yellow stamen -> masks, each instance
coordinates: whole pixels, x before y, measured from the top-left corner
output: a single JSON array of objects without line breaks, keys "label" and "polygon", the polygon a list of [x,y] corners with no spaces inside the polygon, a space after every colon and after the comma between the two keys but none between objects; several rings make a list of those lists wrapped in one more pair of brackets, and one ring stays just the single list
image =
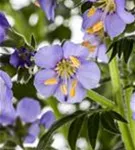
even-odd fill
[{"label": "yellow stamen", "polygon": [[103,23],[104,22],[100,21],[98,22],[94,25],[92,26],[94,27],[91,27],[86,30],[88,32],[86,33],[92,34],[97,32],[103,29]]},{"label": "yellow stamen", "polygon": [[75,88],[72,88],[70,91],[70,96],[73,97],[74,97],[76,93]]},{"label": "yellow stamen", "polygon": [[60,86],[60,88],[61,92],[65,95],[67,95],[67,88],[66,84],[64,84]]},{"label": "yellow stamen", "polygon": [[80,66],[80,62],[76,57],[70,56],[70,60],[72,61],[74,67],[78,68]]},{"label": "yellow stamen", "polygon": [[95,52],[96,46],[92,46],[90,47],[89,48],[90,53],[91,52]]},{"label": "yellow stamen", "polygon": [[70,92],[70,96],[73,97],[75,96],[76,92],[77,81],[75,79],[73,82],[72,80],[72,84]]},{"label": "yellow stamen", "polygon": [[45,85],[52,85],[57,84],[57,79],[55,78],[51,78],[45,81],[44,82]]},{"label": "yellow stamen", "polygon": [[86,32],[90,34],[93,34],[94,33],[93,28],[94,27],[91,27],[87,29]]},{"label": "yellow stamen", "polygon": [[96,11],[95,7],[91,7],[93,8],[89,9],[87,16],[90,17],[94,15]]},{"label": "yellow stamen", "polygon": [[81,44],[85,47],[89,49],[88,50],[91,52],[95,52],[96,46],[91,45],[90,42],[86,41],[85,41]]},{"label": "yellow stamen", "polygon": [[100,31],[102,28],[103,30],[103,23],[104,22],[100,21],[94,25],[93,28],[94,33]]}]

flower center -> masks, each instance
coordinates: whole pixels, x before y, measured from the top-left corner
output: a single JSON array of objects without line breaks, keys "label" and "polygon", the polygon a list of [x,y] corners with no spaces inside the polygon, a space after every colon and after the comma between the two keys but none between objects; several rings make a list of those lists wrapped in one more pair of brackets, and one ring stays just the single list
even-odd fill
[{"label": "flower center", "polygon": [[114,1],[115,0],[98,0],[95,4],[96,7],[101,8],[101,9],[111,13],[115,11],[116,9],[116,5]]},{"label": "flower center", "polygon": [[[59,62],[57,64],[55,68],[55,72],[56,71],[58,76],[64,79],[63,81],[64,81],[60,86],[60,91],[64,94],[66,99],[67,99],[68,91],[68,87],[67,82],[68,78],[72,77],[75,73],[76,71],[79,67],[81,63],[80,63],[79,59],[73,56],[70,56],[69,59],[63,59]],[[70,97],[74,97],[76,94],[77,80],[73,80],[71,84],[71,86],[69,92]],[[44,84],[48,86],[49,85],[53,85],[58,84],[58,81],[56,77],[52,77],[54,78],[50,78],[44,81]]]},{"label": "flower center", "polygon": [[59,76],[63,78],[68,78],[72,76],[73,76],[76,71],[76,69],[80,66],[80,62],[76,57],[70,56],[70,59],[62,59],[56,66],[55,71],[57,72],[58,76]]},{"label": "flower center", "polygon": [[26,61],[28,58],[29,54],[26,52],[22,53],[20,53],[19,56],[23,61]]}]

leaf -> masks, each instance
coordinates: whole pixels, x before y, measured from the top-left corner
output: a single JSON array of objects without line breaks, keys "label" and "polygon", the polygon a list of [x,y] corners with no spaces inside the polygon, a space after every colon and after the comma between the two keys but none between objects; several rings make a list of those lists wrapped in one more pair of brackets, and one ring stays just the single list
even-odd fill
[{"label": "leaf", "polygon": [[109,60],[110,63],[112,60],[117,54],[118,53],[116,44],[115,44],[111,54],[111,56]]},{"label": "leaf", "polygon": [[0,67],[0,69],[6,72],[12,77],[16,74],[16,68],[15,68],[11,65],[10,64]]},{"label": "leaf", "polygon": [[85,113],[81,111],[78,111],[70,115],[64,117],[55,122],[52,126],[48,131],[47,133],[46,133],[42,136],[40,141],[39,142],[38,147],[37,145],[37,150],[41,150],[42,148],[42,150],[46,150],[46,147],[48,147],[48,144],[52,135],[54,132],[56,130],[65,124],[80,116],[81,116]]},{"label": "leaf", "polygon": [[[124,59],[126,63],[127,63],[131,54],[133,49],[133,45],[134,41],[132,40],[127,40],[127,44],[125,44],[123,45],[124,49]],[[125,41],[125,43],[126,43],[126,42]]]},{"label": "leaf", "polygon": [[18,33],[12,29],[8,29],[7,31],[8,39],[6,40],[1,43],[0,44],[1,47],[10,47],[20,49],[18,48],[25,47],[29,49],[29,50],[33,50],[33,47],[30,45],[29,44],[26,40],[24,36]]},{"label": "leaf", "polygon": [[13,88],[14,96],[18,99],[20,99],[24,97],[24,95],[27,97],[32,97],[37,99],[36,92],[36,90],[33,84],[33,77],[32,80],[31,78],[27,84],[23,84],[14,82],[13,84]]},{"label": "leaf", "polygon": [[133,36],[127,36],[129,37],[120,38],[122,39],[114,40],[114,41],[109,47],[107,51],[107,52],[112,51],[112,53],[110,57],[110,58],[109,62],[110,61],[118,54],[118,56],[120,59],[123,53],[124,61],[127,63],[131,54],[133,50],[133,46],[135,41],[135,37]]},{"label": "leaf", "polygon": [[68,141],[70,146],[72,150],[75,150],[76,148],[76,142],[82,127],[85,116],[84,115],[80,117],[79,117],[72,122],[69,129],[68,137]]},{"label": "leaf", "polygon": [[14,47],[19,48],[24,45],[24,41],[22,39],[17,41],[9,39],[7,40],[6,40],[0,44],[1,47]]},{"label": "leaf", "polygon": [[0,44],[1,46],[10,47],[14,47],[19,48],[23,46],[26,42],[26,41],[23,35],[22,35],[11,29],[8,29],[7,33],[8,37],[8,39]]},{"label": "leaf", "polygon": [[5,149],[6,150],[14,150],[17,145],[14,141],[7,141],[4,145],[3,150]]},{"label": "leaf", "polygon": [[17,74],[18,72],[17,80],[19,83],[22,79],[23,81],[23,83],[28,83],[29,79],[30,81],[31,76],[28,69],[26,68],[19,68]]},{"label": "leaf", "polygon": [[104,111],[101,115],[101,123],[104,129],[106,129],[106,130],[115,134],[119,134],[119,131],[117,127],[115,122],[114,121],[114,120],[110,114],[111,113],[105,112]]},{"label": "leaf", "polygon": [[122,52],[122,48],[120,48],[121,44],[119,41],[116,45],[115,43],[116,47],[115,45],[116,49],[117,47],[118,57],[121,58],[123,50]]},{"label": "leaf", "polygon": [[127,33],[131,33],[135,31],[135,23],[134,22],[130,24],[127,24],[126,31]]},{"label": "leaf", "polygon": [[0,63],[2,63],[4,65],[8,64],[9,62],[10,55],[8,54],[2,54],[0,57]]},{"label": "leaf", "polygon": [[32,35],[31,38],[31,44],[33,47],[34,49],[36,46],[36,41],[34,35]]},{"label": "leaf", "polygon": [[119,121],[126,123],[128,123],[126,119],[124,119],[121,115],[114,111],[111,111],[109,112],[112,117],[113,118]]},{"label": "leaf", "polygon": [[89,117],[88,120],[88,135],[90,143],[93,149],[95,148],[96,142],[97,137],[99,128],[99,117],[100,119],[99,113],[95,113]]},{"label": "leaf", "polygon": [[5,131],[0,131],[0,143],[4,143],[7,139],[8,137],[8,133]]}]

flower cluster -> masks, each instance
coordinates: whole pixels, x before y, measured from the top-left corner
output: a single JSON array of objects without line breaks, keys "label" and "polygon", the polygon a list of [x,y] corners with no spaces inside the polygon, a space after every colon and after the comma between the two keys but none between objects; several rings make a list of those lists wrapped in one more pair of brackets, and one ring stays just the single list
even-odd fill
[{"label": "flower cluster", "polygon": [[98,35],[94,34],[96,35],[85,33],[83,40],[84,38],[84,42],[81,44],[84,46],[89,50],[89,58],[92,58],[97,59],[102,62],[104,63],[108,63],[108,58],[106,52],[107,49],[106,46]]},{"label": "flower cluster", "polygon": [[84,20],[83,21],[83,29],[87,30],[88,33],[94,33],[102,29],[112,38],[113,38],[121,34],[125,30],[126,26],[126,24],[129,24],[135,21],[133,20],[135,19],[133,15],[125,10],[125,0],[89,0],[90,1],[94,2],[93,5],[93,7],[86,11],[83,16]]},{"label": "flower cluster", "polygon": [[[24,97],[26,98],[21,99],[17,106],[16,113],[17,116],[15,117],[19,117],[23,123],[24,122],[26,124],[30,124],[29,128],[28,129],[27,134],[24,138],[24,142],[27,143],[33,143],[36,139],[38,136],[40,132],[40,125],[41,125],[45,128],[50,128],[53,123],[55,120],[55,118],[52,112],[53,111],[48,111],[44,113],[41,115],[41,107],[38,101],[31,98]],[[38,118],[39,116],[40,114],[41,116],[42,117]]]},{"label": "flower cluster", "polygon": [[[41,116],[41,107],[38,101],[31,98],[24,97],[26,98],[21,99],[17,105],[16,109],[14,108],[12,100],[13,96],[12,91],[12,83],[10,78],[7,73],[3,72],[5,71],[0,71],[0,125],[6,126],[9,125],[15,126],[15,122],[17,118],[20,118],[21,121],[26,124],[30,124],[27,133],[24,138],[24,142],[27,143],[33,143],[36,139],[37,138],[40,131],[40,125],[44,126],[46,128],[50,128],[53,123],[55,120],[55,118],[51,110],[44,113]],[[40,115],[40,119],[39,117]]]},{"label": "flower cluster", "polygon": [[[15,67],[15,68],[22,67],[28,67],[32,65],[31,57],[34,56],[34,52],[29,51],[28,49],[24,47],[18,48],[13,47],[14,51],[11,55],[9,61],[9,63]],[[8,39],[7,29],[8,31],[9,27],[10,29],[11,27],[8,21],[5,16],[1,11],[0,14],[0,43]]]},{"label": "flower cluster", "polygon": [[109,36],[111,39],[118,36],[119,35],[125,30],[126,26],[126,24],[130,24],[130,23],[134,22],[134,16],[125,10],[125,0],[90,0],[88,1],[93,2],[93,4],[91,8],[84,12],[83,17],[83,22],[82,26],[84,33],[85,31],[84,41],[82,44],[89,49],[90,53],[90,57],[95,58],[97,58],[103,62],[108,62],[107,56],[106,53],[106,46],[104,43],[104,39],[105,37],[104,32],[106,32]]}]

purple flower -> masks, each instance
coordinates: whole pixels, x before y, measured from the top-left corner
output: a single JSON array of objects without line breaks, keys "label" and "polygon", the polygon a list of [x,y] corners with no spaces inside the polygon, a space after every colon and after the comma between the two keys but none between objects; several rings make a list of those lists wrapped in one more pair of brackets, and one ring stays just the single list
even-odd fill
[{"label": "purple flower", "polygon": [[106,53],[107,49],[105,44],[103,43],[99,37],[95,35],[91,35],[86,33],[84,36],[84,43],[83,41],[82,45],[88,48],[89,52],[89,58],[96,58],[102,62],[107,63],[108,63],[108,58]]},{"label": "purple flower", "polygon": [[36,139],[38,136],[40,132],[40,125],[41,125],[45,128],[49,129],[55,121],[55,117],[52,111],[48,111],[42,115],[40,120],[38,120],[31,124],[28,130],[28,133],[24,140],[25,143],[33,143]]},{"label": "purple flower", "polygon": [[43,114],[40,120],[40,124],[44,126],[44,127],[48,129],[49,128],[51,127],[55,120],[55,116],[53,115],[52,111],[47,111],[47,112]]},{"label": "purple flower", "polygon": [[32,64],[31,59],[32,56],[34,56],[34,53],[29,51],[25,48],[20,48],[22,49],[15,49],[14,53],[10,56],[10,64],[14,66],[15,68],[29,66]]},{"label": "purple flower", "polygon": [[38,101],[31,98],[24,97],[26,98],[21,99],[17,105],[17,109],[15,110],[12,104],[12,100],[11,102],[12,97],[12,93],[11,89],[12,85],[11,81],[9,77],[5,72],[1,71],[0,72],[0,124],[5,125],[13,125],[13,122],[14,124],[16,118],[19,117],[22,122],[30,125],[28,129],[27,134],[24,138],[24,142],[27,143],[32,143],[35,141],[39,134],[40,130],[40,125],[42,125],[46,128],[50,128],[54,122],[55,121],[55,117],[51,110],[46,112],[39,118],[39,115],[41,115],[41,109],[40,105]]},{"label": "purple flower", "polygon": [[53,95],[61,102],[74,103],[81,102],[85,96],[86,94],[86,89],[91,89],[96,87],[100,79],[100,71],[97,65],[93,62],[89,62],[87,59],[88,54],[89,54],[88,50],[84,47],[78,44],[75,44],[71,42],[65,42],[63,46],[55,45],[48,47],[43,47],[36,53],[35,58],[35,63],[42,68],[46,68],[37,73],[35,77],[34,84],[38,92],[45,96],[46,98],[52,95]]},{"label": "purple flower", "polygon": [[12,98],[13,96],[11,88],[12,88],[12,83],[10,78],[7,73],[3,72],[5,71],[0,70],[0,124],[5,125],[12,124],[14,121],[16,117],[14,108],[12,102]]},{"label": "purple flower", "polygon": [[30,128],[29,126],[27,134],[24,138],[24,142],[27,143],[32,143],[35,141],[39,134],[40,130],[40,125],[42,125],[47,128],[50,128],[53,123],[54,123],[55,119],[55,118],[54,114],[50,111],[45,112],[40,118],[40,119],[38,118],[41,113],[41,109],[40,105],[38,101],[31,98],[24,97],[26,98],[21,99],[17,105],[17,109],[15,110],[12,103],[12,99],[13,95],[11,90],[12,86],[12,83],[10,78],[5,72],[1,71],[0,72],[0,124],[3,125],[13,125],[13,122],[14,124],[16,118],[19,117],[22,122],[26,124],[30,123]]},{"label": "purple flower", "polygon": [[94,33],[98,31],[103,28],[104,28],[105,32],[107,32],[110,37],[113,38],[119,35],[125,30],[126,26],[126,24],[130,24],[130,23],[134,22],[135,19],[133,15],[125,10],[125,0],[108,0],[96,0],[94,4],[98,4],[98,6],[94,5],[91,9],[86,11],[83,15],[83,28],[85,31],[86,29],[88,33]]},{"label": "purple flower", "polygon": [[30,127],[28,129],[26,137],[24,137],[24,142],[27,143],[33,143],[35,141],[39,134],[40,130],[39,124],[38,117],[39,116],[41,112],[41,108],[39,103],[38,101],[31,98],[24,97],[26,98],[21,99],[17,106],[17,116],[20,118],[22,122],[27,123],[31,123]]},{"label": "purple flower", "polygon": [[24,139],[24,143],[33,143],[36,139],[38,136],[40,132],[40,127],[38,122],[33,122],[35,123],[31,124],[28,130],[28,132],[25,138]]},{"label": "purple flower", "polygon": [[0,43],[4,41],[6,37],[6,31],[9,27],[10,29],[10,26],[5,16],[1,11],[0,13]]},{"label": "purple flower", "polygon": [[48,20],[54,20],[55,15],[56,1],[57,0],[39,0],[39,3],[41,7],[46,14]]},{"label": "purple flower", "polygon": [[40,114],[41,112],[41,108],[39,102],[33,99],[25,97],[26,98],[21,99],[17,106],[17,116],[19,116],[22,121],[26,123],[31,123],[37,120],[37,118]]},{"label": "purple flower", "polygon": [[43,114],[39,120],[38,118],[41,113],[41,109],[40,105],[38,101],[31,98],[24,97],[26,98],[21,99],[17,106],[17,115],[21,120],[22,122],[26,123],[30,123],[30,128],[29,126],[28,131],[26,137],[24,138],[24,142],[27,143],[33,143],[35,141],[39,134],[40,130],[40,125],[42,125],[46,128],[50,128],[53,123],[54,123],[55,119],[55,117],[53,113],[51,112],[53,111],[48,111]]}]

